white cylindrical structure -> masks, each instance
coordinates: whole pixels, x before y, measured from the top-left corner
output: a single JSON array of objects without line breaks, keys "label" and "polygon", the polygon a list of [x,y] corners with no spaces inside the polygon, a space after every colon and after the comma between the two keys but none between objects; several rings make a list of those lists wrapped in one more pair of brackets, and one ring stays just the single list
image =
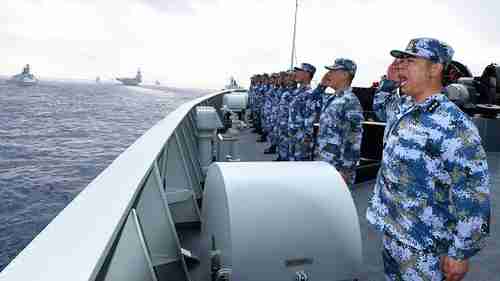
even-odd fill
[{"label": "white cylindrical structure", "polygon": [[248,100],[248,93],[244,92],[236,92],[232,93],[229,93],[224,95],[223,100],[223,106],[234,112],[240,112],[246,109],[247,108]]},{"label": "white cylindrical structure", "polygon": [[202,169],[203,173],[206,173],[208,166],[212,163],[213,153],[213,143],[215,135],[216,130],[223,127],[222,123],[219,117],[215,108],[207,106],[197,106],[196,109],[196,123],[198,131],[197,137],[198,139],[198,145],[200,162]]},{"label": "white cylindrical structure", "polygon": [[231,273],[231,280],[246,281],[290,281],[300,276],[313,280],[346,280],[355,278],[361,267],[361,237],[357,213],[349,190],[339,173],[329,164],[322,162],[237,162],[235,163],[215,163],[210,166],[206,178],[202,216],[202,266],[207,274],[216,269]]}]

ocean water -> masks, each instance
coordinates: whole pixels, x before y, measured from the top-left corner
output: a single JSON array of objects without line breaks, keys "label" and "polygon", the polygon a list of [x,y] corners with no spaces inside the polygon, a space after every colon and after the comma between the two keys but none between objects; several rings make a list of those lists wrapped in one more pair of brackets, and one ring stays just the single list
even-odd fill
[{"label": "ocean water", "polygon": [[112,84],[103,84],[59,81],[43,82],[31,87],[20,87],[16,85],[6,84],[4,80],[0,80],[0,271],[97,175],[104,169],[122,152],[147,130],[181,104],[189,100],[207,94],[207,90],[185,89],[177,89],[164,87],[130,87]]}]

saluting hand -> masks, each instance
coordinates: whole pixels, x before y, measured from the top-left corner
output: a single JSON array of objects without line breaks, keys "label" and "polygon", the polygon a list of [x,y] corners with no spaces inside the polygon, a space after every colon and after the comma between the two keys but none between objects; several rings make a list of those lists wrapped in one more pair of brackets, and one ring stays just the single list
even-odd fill
[{"label": "saluting hand", "polygon": [[456,260],[450,257],[446,256],[445,256],[441,258],[441,269],[444,275],[445,275],[446,281],[461,281],[465,276],[469,269],[469,264],[468,260]]},{"label": "saluting hand", "polygon": [[379,91],[390,92],[394,92],[397,88],[401,86],[401,79],[400,79],[398,62],[399,61],[395,60],[389,66],[387,70],[387,75],[383,77],[381,81],[380,82],[378,89]]},{"label": "saluting hand", "polygon": [[389,66],[387,72],[387,79],[399,82],[400,80],[399,73],[399,69],[397,60],[394,60]]},{"label": "saluting hand", "polygon": [[328,86],[329,78],[328,79],[329,74],[327,72],[322,78],[320,82],[320,85],[327,86]]}]

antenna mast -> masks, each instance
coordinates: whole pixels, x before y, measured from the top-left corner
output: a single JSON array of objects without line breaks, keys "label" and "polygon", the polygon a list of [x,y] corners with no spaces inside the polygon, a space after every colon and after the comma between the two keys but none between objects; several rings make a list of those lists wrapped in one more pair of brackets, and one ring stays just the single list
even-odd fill
[{"label": "antenna mast", "polygon": [[298,0],[296,0],[295,15],[293,30],[292,48],[291,55],[291,64],[290,69],[293,70],[294,68],[294,62],[296,55],[296,45],[295,47],[296,35],[297,18],[298,8]]}]

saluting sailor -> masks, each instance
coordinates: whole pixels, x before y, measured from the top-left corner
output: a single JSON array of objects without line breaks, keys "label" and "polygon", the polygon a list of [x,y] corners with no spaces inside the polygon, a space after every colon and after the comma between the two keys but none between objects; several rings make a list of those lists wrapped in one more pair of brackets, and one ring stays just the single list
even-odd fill
[{"label": "saluting sailor", "polygon": [[264,115],[264,110],[265,96],[266,94],[269,90],[269,75],[265,73],[261,77],[261,86],[259,87],[257,103],[257,108],[259,116],[258,125],[259,123],[258,133],[261,134],[261,139],[258,141],[262,142],[266,141],[266,137],[264,131],[264,121],[263,123]]},{"label": "saluting sailor", "polygon": [[287,74],[285,81],[285,86],[286,92],[281,96],[279,105],[278,114],[279,129],[278,131],[279,135],[278,156],[277,160],[282,161],[288,161],[290,154],[290,149],[289,124],[289,117],[290,105],[295,97],[299,92],[297,89],[297,85],[295,81],[294,72],[290,70]]},{"label": "saluting sailor", "polygon": [[290,153],[289,160],[296,161],[303,161],[310,160],[309,154],[311,147],[311,136],[307,137],[306,120],[309,116],[309,110],[307,107],[307,100],[312,93],[312,90],[310,86],[311,81],[317,69],[313,65],[306,63],[302,63],[300,67],[295,67],[295,79],[300,84],[297,95],[292,101],[290,105],[289,120]]},{"label": "saluting sailor", "polygon": [[272,105],[275,95],[278,90],[277,83],[279,77],[277,73],[273,73],[270,78],[269,87],[268,91],[264,95],[264,100],[265,98],[263,109],[263,120],[262,118],[264,135],[266,141],[271,141],[272,125]]},{"label": "saluting sailor", "polygon": [[478,131],[472,120],[443,94],[442,75],[445,68],[451,61],[454,51],[450,46],[436,39],[428,38],[412,39],[404,51],[392,50],[391,55],[395,57],[398,71],[395,86],[400,86],[405,95],[411,97],[412,103],[404,100],[405,96],[390,94],[391,89],[377,92],[374,102],[374,109],[383,117],[387,117],[387,127],[384,139],[383,158],[367,213],[367,219],[383,233],[383,261],[387,280],[408,280],[457,281],[462,280],[468,270],[470,258],[478,253],[484,244],[485,237],[489,235],[490,207],[489,178],[486,157]]},{"label": "saluting sailor", "polygon": [[272,106],[272,115],[271,119],[272,127],[271,136],[270,138],[271,146],[267,153],[273,153],[273,154],[278,152],[279,138],[279,108],[281,97],[288,92],[286,84],[287,73],[283,71],[279,73],[279,77],[277,82],[278,88],[273,97]]},{"label": "saluting sailor", "polygon": [[[319,121],[319,132],[317,136],[317,148],[315,152],[316,160],[324,161],[333,165],[340,173],[349,186],[353,185],[355,180],[355,169],[360,157],[360,150],[363,130],[362,123],[364,119],[363,112],[360,102],[352,91],[351,84],[356,74],[357,66],[355,62],[349,59],[340,58],[335,60],[333,65],[324,67],[329,71],[324,76],[320,84],[315,91],[314,94],[316,100],[320,99],[319,107],[313,115],[315,115],[310,121],[315,119]],[[328,86],[336,91],[332,94],[325,94],[324,91]]]}]

